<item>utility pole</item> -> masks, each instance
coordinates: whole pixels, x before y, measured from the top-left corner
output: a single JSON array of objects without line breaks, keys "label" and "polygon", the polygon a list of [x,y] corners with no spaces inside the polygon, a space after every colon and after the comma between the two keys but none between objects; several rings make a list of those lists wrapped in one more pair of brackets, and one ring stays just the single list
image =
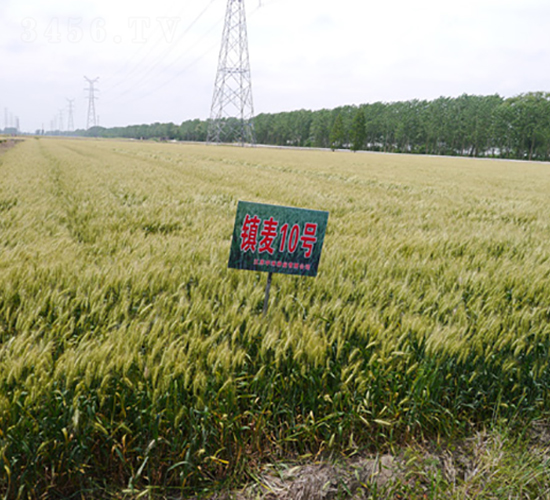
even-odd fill
[{"label": "utility pole", "polygon": [[236,142],[242,145],[254,143],[252,86],[251,81],[244,0],[228,0],[224,27],[212,102],[207,141],[211,143],[230,142]]},{"label": "utility pole", "polygon": [[68,110],[67,131],[69,132],[73,132],[74,130],[73,108],[74,104],[74,99],[68,99],[67,97],[68,105]]},{"label": "utility pole", "polygon": [[94,88],[94,84],[100,79],[96,77],[94,80],[84,77],[89,84],[89,88],[87,89],[88,93],[88,111],[87,118],[86,129],[88,129],[92,126],[97,126],[96,110],[95,105],[95,100],[96,98],[95,93],[98,90]]},{"label": "utility pole", "polygon": [[9,108],[5,107],[4,112],[5,112],[4,121],[4,129],[7,130],[8,126],[9,128],[8,117],[8,109]]}]

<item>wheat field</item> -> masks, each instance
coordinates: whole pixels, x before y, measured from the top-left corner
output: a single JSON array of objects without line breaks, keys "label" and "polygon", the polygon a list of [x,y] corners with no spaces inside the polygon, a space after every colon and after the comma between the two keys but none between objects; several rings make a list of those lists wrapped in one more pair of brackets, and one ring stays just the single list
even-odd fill
[{"label": "wheat field", "polygon": [[[67,497],[75,493],[87,498],[110,491],[193,491],[208,482],[239,479],[260,462],[282,456],[348,452],[363,447],[378,449],[417,438],[454,436],[494,419],[525,421],[549,412],[550,364],[550,165],[431,157],[111,141],[29,138],[0,156],[0,491],[7,498]],[[325,210],[331,213],[317,278],[274,275],[269,314],[262,318],[265,274],[227,269],[236,205],[241,200]]]}]

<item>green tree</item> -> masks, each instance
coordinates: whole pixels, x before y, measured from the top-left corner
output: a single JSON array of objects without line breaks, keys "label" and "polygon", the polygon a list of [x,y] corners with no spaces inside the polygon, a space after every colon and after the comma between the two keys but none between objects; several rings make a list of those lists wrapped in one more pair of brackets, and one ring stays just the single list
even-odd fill
[{"label": "green tree", "polygon": [[345,138],[345,133],[342,115],[338,113],[335,119],[331,128],[329,139],[331,151],[342,148]]},{"label": "green tree", "polygon": [[330,111],[323,109],[314,112],[311,125],[310,132],[312,144],[315,147],[325,148],[329,146],[330,124]]},{"label": "green tree", "polygon": [[360,107],[356,112],[354,116],[351,128],[350,134],[351,150],[355,152],[360,149],[363,149],[366,137],[366,123],[364,110]]}]

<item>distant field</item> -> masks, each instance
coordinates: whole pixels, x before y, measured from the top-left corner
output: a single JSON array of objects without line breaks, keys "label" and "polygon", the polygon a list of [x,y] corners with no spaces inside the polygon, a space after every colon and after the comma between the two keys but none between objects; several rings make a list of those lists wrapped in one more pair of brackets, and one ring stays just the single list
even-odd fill
[{"label": "distant field", "polygon": [[[75,492],[154,487],[192,491],[205,482],[241,476],[244,470],[269,457],[334,451],[341,452],[364,446],[375,449],[421,437],[457,436],[476,424],[501,419],[524,421],[550,411],[550,165],[427,157],[199,146],[132,142],[31,138],[0,155],[0,471],[0,492],[9,497],[67,496]],[[275,275],[268,318],[261,318],[265,275],[226,269],[237,200],[289,205],[331,212],[319,273],[316,279]]]}]

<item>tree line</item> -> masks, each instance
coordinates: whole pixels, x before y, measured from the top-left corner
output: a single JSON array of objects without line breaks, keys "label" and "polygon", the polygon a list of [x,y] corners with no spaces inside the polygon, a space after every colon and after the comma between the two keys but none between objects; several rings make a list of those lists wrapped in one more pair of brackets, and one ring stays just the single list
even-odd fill
[{"label": "tree line", "polygon": [[[377,151],[400,153],[506,158],[532,160],[550,160],[550,92],[532,92],[509,98],[497,95],[481,96],[465,94],[455,98],[443,97],[433,100],[414,100],[388,103],[380,102],[355,106],[342,106],[331,110],[325,109],[314,111],[304,110],[276,113],[264,113],[256,116],[254,122],[255,137],[258,144],[288,146]],[[87,131],[79,131],[80,135],[142,139],[174,140],[203,142],[207,141],[208,121],[196,119],[183,122],[180,126],[171,123],[108,128],[95,127]]]}]

